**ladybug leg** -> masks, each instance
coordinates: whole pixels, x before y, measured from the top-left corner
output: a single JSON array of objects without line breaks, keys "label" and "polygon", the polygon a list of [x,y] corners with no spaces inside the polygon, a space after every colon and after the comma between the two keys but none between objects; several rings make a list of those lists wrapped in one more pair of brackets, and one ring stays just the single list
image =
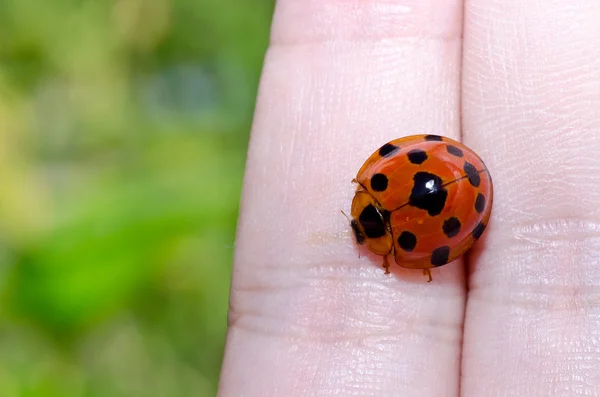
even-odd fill
[{"label": "ladybug leg", "polygon": [[384,258],[383,267],[385,270],[385,274],[390,274],[390,269],[389,271],[390,266],[387,254],[382,257]]},{"label": "ladybug leg", "polygon": [[432,281],[432,278],[430,269],[423,269],[423,275],[428,277],[428,281],[427,281],[428,283]]}]

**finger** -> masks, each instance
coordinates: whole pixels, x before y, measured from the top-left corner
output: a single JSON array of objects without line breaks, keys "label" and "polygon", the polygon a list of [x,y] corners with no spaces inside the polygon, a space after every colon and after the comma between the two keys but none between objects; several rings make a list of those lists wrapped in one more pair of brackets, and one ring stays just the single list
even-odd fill
[{"label": "finger", "polygon": [[386,140],[411,133],[441,131],[457,137],[461,9],[460,1],[283,1],[278,2],[273,28],[273,40],[265,64],[248,157],[231,297],[231,319],[220,389],[221,396],[368,395],[456,395],[458,388],[458,367],[464,293],[461,270],[456,264],[434,274],[434,283],[426,284],[423,276],[385,276],[378,260],[367,257],[357,258],[347,223],[338,210],[348,208],[353,192],[350,182],[364,159]]},{"label": "finger", "polygon": [[464,138],[487,159],[495,185],[495,204],[484,247],[473,262],[466,316],[462,391],[465,396],[525,395],[530,396],[572,395],[597,395],[600,391],[600,351],[597,344],[600,331],[600,210],[598,206],[600,199],[600,60],[600,2],[593,0],[514,1],[470,0],[466,2],[463,88]]},{"label": "finger", "polygon": [[348,208],[354,191],[351,182],[362,162],[378,147],[392,138],[419,132],[439,132],[456,137],[459,129],[458,104],[461,18],[461,1],[410,0],[364,1],[315,0],[303,1],[282,0],[278,2],[273,24],[272,43],[266,59],[249,150],[232,286],[230,323],[220,388],[221,396],[249,396],[390,395],[449,396],[457,394],[464,293],[463,274],[458,263],[434,272],[434,282],[427,284],[420,271],[384,276],[380,258],[358,257],[347,223],[338,210]]}]

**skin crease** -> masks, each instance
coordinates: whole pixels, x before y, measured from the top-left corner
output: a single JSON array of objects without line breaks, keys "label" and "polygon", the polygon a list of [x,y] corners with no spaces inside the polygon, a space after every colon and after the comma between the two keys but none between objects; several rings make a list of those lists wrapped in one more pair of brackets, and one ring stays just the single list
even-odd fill
[{"label": "skin crease", "polygon": [[[272,42],[265,61],[249,149],[236,245],[229,328],[218,396],[531,396],[600,395],[600,102],[600,2],[593,0],[466,0],[278,0],[273,22]],[[384,142],[413,133],[440,133],[459,140],[482,156],[494,180],[494,208],[486,233],[465,260],[459,260],[432,271],[433,282],[428,284],[421,272],[392,266],[392,275],[384,276],[379,257],[357,252],[347,220],[338,211],[348,210],[355,190],[350,182],[366,158]]]}]

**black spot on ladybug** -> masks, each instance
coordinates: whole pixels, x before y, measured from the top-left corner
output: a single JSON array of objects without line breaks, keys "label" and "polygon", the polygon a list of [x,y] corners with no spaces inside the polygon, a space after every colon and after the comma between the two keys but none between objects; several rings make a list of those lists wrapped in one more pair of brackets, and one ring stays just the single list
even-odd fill
[{"label": "black spot on ladybug", "polygon": [[407,154],[409,161],[414,164],[420,164],[424,162],[428,157],[425,151],[424,151],[420,149],[416,149],[409,151]]},{"label": "black spot on ladybug", "polygon": [[370,181],[371,183],[371,187],[374,191],[381,192],[386,190],[388,186],[388,179],[385,175],[380,173],[377,173],[372,176]]},{"label": "black spot on ladybug", "polygon": [[391,156],[395,153],[400,149],[399,147],[389,143],[384,144],[379,150],[379,155],[382,157],[387,157]]},{"label": "black spot on ladybug", "polygon": [[485,205],[485,197],[482,193],[478,193],[477,197],[475,201],[475,205],[474,206],[476,211],[479,213],[483,212]]},{"label": "black spot on ladybug", "polygon": [[461,149],[457,147],[452,145],[448,145],[447,148],[448,153],[449,153],[457,157],[463,157],[463,153]]},{"label": "black spot on ladybug", "polygon": [[427,141],[441,141],[443,140],[442,136],[436,135],[426,135],[424,139]]},{"label": "black spot on ladybug", "polygon": [[416,236],[412,233],[407,231],[403,231],[397,240],[399,245],[403,250],[408,252],[412,252],[416,246],[417,242],[417,240]]},{"label": "black spot on ladybug", "polygon": [[460,231],[461,228],[461,224],[458,218],[454,217],[451,217],[444,222],[443,227],[443,231],[449,239],[450,238],[455,237]]},{"label": "black spot on ladybug", "polygon": [[390,220],[390,212],[387,210],[383,209],[380,213],[381,213],[383,219],[386,224],[389,224]]},{"label": "black spot on ladybug", "polygon": [[432,252],[431,260],[431,264],[435,266],[441,266],[447,264],[448,262],[450,251],[450,247],[446,246],[443,246],[436,249]]},{"label": "black spot on ladybug", "polygon": [[468,162],[465,162],[465,164],[463,168],[468,178],[470,183],[475,187],[478,187],[480,184],[480,176],[475,166]]},{"label": "black spot on ladybug", "polygon": [[359,221],[363,228],[364,232],[368,238],[378,238],[383,236],[386,234],[386,230],[382,215],[380,213],[373,205],[367,205],[363,210],[359,216]]},{"label": "black spot on ladybug", "polygon": [[485,230],[486,226],[486,225],[481,222],[475,227],[475,228],[472,233],[472,234],[475,239],[479,239]]},{"label": "black spot on ladybug", "polygon": [[426,172],[417,172],[413,178],[414,183],[409,200],[410,205],[427,211],[430,216],[435,216],[440,214],[445,205],[448,193],[446,189],[442,185],[442,179],[436,175]]}]

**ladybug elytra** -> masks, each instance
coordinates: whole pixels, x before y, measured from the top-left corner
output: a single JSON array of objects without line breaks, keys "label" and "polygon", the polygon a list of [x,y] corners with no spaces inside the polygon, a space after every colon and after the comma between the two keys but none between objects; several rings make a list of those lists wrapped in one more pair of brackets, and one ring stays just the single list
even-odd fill
[{"label": "ladybug elytra", "polygon": [[388,275],[390,266],[388,256],[393,255],[397,264],[402,267],[422,270],[431,282],[431,268],[442,266],[463,255],[482,236],[490,217],[493,199],[493,188],[490,173],[481,158],[469,148],[454,140],[437,135],[414,135],[394,140],[385,144],[369,157],[358,172],[357,177],[353,180],[357,185],[351,208],[351,227],[357,243],[366,246],[371,252],[383,256],[383,266]]}]

